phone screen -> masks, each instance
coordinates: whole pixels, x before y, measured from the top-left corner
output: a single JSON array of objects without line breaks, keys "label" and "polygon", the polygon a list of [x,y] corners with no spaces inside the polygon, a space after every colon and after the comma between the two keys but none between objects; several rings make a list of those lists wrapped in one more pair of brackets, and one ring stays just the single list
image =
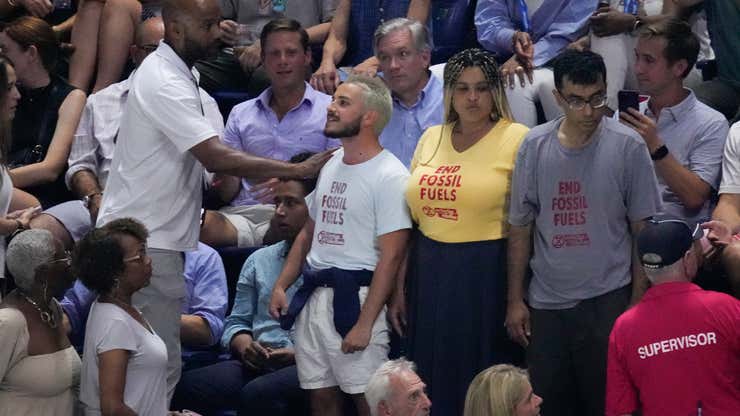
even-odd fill
[{"label": "phone screen", "polygon": [[627,108],[633,108],[639,112],[639,95],[638,91],[623,90],[618,92],[618,107],[620,112],[627,112]]}]

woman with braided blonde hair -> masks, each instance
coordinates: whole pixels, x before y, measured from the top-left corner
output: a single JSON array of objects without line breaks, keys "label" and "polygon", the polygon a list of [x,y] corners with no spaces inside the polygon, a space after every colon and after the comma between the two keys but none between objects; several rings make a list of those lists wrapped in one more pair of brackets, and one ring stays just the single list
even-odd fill
[{"label": "woman with braided blonde hair", "polygon": [[[418,230],[408,261],[407,290],[400,281],[390,309],[393,326],[400,331],[404,310],[409,310],[408,355],[418,364],[420,377],[427,381],[435,413],[443,415],[461,414],[467,385],[479,371],[493,364],[512,360],[516,351],[507,338],[504,326],[505,309],[506,219],[511,176],[518,147],[527,131],[527,127],[513,122],[495,60],[491,54],[479,49],[469,49],[458,53],[447,62],[444,74],[445,124],[429,128],[420,139],[411,162],[411,174],[406,193],[407,202]],[[402,295],[408,293],[408,309]]]}]

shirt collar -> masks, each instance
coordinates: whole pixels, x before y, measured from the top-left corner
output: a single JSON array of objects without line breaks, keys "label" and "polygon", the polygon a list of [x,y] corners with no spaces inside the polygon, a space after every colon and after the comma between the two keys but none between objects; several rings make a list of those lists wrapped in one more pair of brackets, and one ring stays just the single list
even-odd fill
[{"label": "shirt collar", "polygon": [[648,289],[648,290],[643,297],[643,300],[646,301],[663,297],[681,293],[696,291],[701,291],[701,288],[693,283],[689,282],[668,282],[655,285]]},{"label": "shirt collar", "polygon": [[[320,93],[312,88],[309,83],[304,83],[305,87],[304,94],[302,98],[298,104],[293,107],[290,111],[300,107],[305,103],[310,106],[312,106],[317,97]],[[269,102],[272,95],[272,87],[268,87],[258,96],[256,100],[256,104],[260,109],[265,110],[270,108]]]},{"label": "shirt collar", "polygon": [[[675,105],[670,107],[664,107],[661,111],[661,115],[669,114],[674,122],[678,122],[680,120],[684,120],[690,117],[689,113],[693,110],[697,101],[695,94],[691,89],[683,88],[689,93],[682,101]],[[656,118],[648,106],[647,112],[650,117],[654,119]],[[665,117],[658,117],[659,121]]]},{"label": "shirt collar", "polygon": [[424,87],[421,91],[416,101],[412,106],[406,107],[394,93],[393,97],[393,101],[404,108],[410,109],[418,106],[423,108],[424,106],[425,99],[428,95],[432,94],[431,90],[438,87],[440,80],[433,74],[427,69],[428,78],[427,82]]},{"label": "shirt collar", "polygon": [[154,53],[155,53],[173,65],[177,71],[189,77],[198,83],[199,79],[199,74],[196,70],[189,68],[179,55],[174,50],[174,49],[163,40],[161,40],[158,47]]}]

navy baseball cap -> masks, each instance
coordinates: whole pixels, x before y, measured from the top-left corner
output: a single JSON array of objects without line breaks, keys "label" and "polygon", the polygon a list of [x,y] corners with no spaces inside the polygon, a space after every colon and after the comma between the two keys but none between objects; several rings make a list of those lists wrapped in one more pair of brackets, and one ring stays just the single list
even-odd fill
[{"label": "navy baseball cap", "polygon": [[656,269],[670,265],[680,260],[690,248],[693,242],[703,237],[703,231],[698,223],[693,227],[683,221],[674,219],[666,219],[662,220],[649,220],[637,236],[637,248],[641,263],[647,268]]}]

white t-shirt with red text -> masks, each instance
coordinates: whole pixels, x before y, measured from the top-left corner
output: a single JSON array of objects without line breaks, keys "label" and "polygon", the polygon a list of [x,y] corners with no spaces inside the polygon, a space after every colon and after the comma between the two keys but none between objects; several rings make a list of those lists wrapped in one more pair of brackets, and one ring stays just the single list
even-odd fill
[{"label": "white t-shirt with red text", "polygon": [[315,191],[306,197],[310,216],[315,222],[311,248],[307,256],[307,263],[314,269],[325,269],[333,267],[348,270],[374,270],[379,258],[378,237],[394,231],[411,228],[411,221],[404,194],[409,174],[405,166],[389,151],[385,150],[366,162],[349,166],[343,162],[344,151],[340,148],[323,168],[319,176]]}]

